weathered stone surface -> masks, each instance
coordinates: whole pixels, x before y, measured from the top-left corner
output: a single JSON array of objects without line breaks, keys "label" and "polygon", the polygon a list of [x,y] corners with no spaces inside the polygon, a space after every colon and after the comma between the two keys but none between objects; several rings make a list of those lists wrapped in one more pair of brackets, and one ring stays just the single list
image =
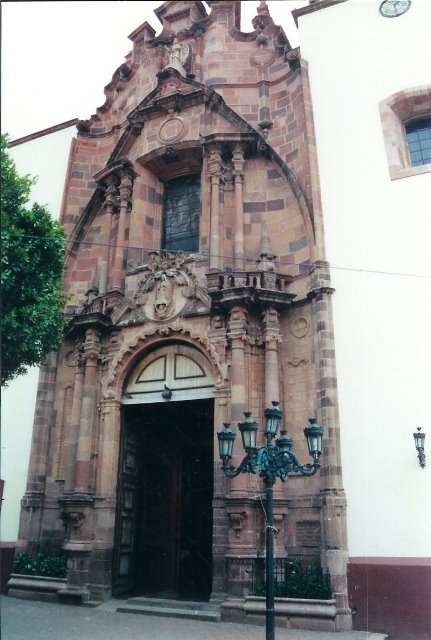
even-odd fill
[{"label": "weathered stone surface", "polygon": [[[253,562],[264,553],[265,527],[264,488],[259,477],[243,474],[229,483],[219,469],[216,434],[224,422],[238,423],[247,409],[262,425],[265,406],[277,399],[285,412],[284,427],[295,441],[295,452],[303,462],[309,461],[302,428],[315,416],[326,431],[324,470],[313,478],[294,477],[275,488],[277,558],[290,554],[321,559],[331,570],[338,607],[345,606],[345,504],[342,491],[329,270],[325,259],[316,154],[307,68],[262,4],[248,34],[239,30],[238,2],[212,3],[208,17],[199,2],[167,2],[158,10],[163,26],[157,37],[147,24],[132,33],[133,50],[105,88],[106,102],[86,123],[80,123],[71,156],[61,218],[71,238],[65,283],[70,323],[61,351],[44,369],[40,381],[27,492],[23,500],[19,547],[21,551],[33,541],[48,542],[55,531],[69,557],[67,588],[83,601],[107,599],[112,590],[142,589],[140,547],[160,505],[167,509],[155,538],[165,562],[168,590],[180,592],[184,573],[175,568],[203,554],[207,565],[213,567],[212,583],[204,595],[218,600],[245,595]],[[201,550],[185,545],[204,517],[187,526],[177,515],[186,509],[187,484],[195,476],[179,473],[189,453],[210,467],[212,493],[203,511],[212,519]],[[175,217],[187,211],[189,178],[193,183],[193,202],[201,204],[193,219],[194,245],[187,245],[187,219],[177,221],[182,233],[176,233]],[[190,445],[177,452],[171,440],[168,461],[162,436],[170,429],[188,434]],[[160,479],[161,470],[171,478],[157,499],[146,487]],[[169,201],[169,230],[166,234],[165,199],[167,182],[176,180]],[[210,426],[205,448],[195,453],[192,442],[206,429]],[[251,599],[240,615],[260,615],[258,601]],[[153,438],[150,459],[144,446],[147,433]],[[174,530],[183,542],[166,542]],[[193,415],[193,402],[199,401],[201,416]],[[233,464],[241,462],[238,442]],[[163,246],[166,237],[178,251]],[[325,616],[333,621],[335,604]],[[301,617],[312,625],[313,613]],[[187,516],[203,508],[199,502]],[[313,529],[305,531],[303,523],[312,523]],[[318,534],[313,524],[322,521]]]}]

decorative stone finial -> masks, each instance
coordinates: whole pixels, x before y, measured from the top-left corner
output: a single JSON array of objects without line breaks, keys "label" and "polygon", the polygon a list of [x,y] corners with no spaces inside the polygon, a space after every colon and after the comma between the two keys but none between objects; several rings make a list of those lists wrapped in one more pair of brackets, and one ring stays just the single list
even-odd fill
[{"label": "decorative stone finial", "polygon": [[258,15],[263,15],[261,14],[269,15],[269,9],[266,1],[265,0],[261,0],[260,3],[260,4],[257,10]]},{"label": "decorative stone finial", "polygon": [[272,253],[270,245],[270,240],[267,228],[266,222],[262,220],[261,245],[261,252],[258,259],[259,267],[258,266],[259,271],[274,271],[275,269],[274,261],[276,256]]}]

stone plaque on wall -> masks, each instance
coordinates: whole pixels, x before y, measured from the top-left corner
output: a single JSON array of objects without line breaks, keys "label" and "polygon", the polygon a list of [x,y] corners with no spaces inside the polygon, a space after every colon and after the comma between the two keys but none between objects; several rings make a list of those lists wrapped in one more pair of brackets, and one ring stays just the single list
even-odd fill
[{"label": "stone plaque on wall", "polygon": [[321,547],[321,527],[319,522],[313,521],[304,521],[296,523],[296,545],[304,547]]}]

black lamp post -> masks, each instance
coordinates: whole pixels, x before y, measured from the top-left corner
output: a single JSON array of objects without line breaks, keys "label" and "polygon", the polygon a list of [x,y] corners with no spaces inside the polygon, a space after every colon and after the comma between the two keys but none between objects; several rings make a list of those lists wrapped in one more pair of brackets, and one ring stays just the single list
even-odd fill
[{"label": "black lamp post", "polygon": [[273,486],[277,477],[284,481],[288,478],[289,472],[298,472],[303,475],[310,476],[314,475],[320,467],[319,458],[322,452],[322,446],[324,429],[318,425],[315,419],[311,419],[308,426],[303,430],[307,441],[309,452],[313,459],[313,464],[301,465],[296,457],[292,452],[293,440],[287,436],[285,431],[280,431],[280,436],[273,445],[272,441],[276,436],[284,413],[278,408],[278,402],[272,401],[272,407],[265,410],[265,432],[266,444],[258,449],[256,443],[257,437],[258,423],[251,418],[251,412],[244,412],[245,419],[238,424],[246,454],[238,467],[228,465],[233,453],[234,442],[236,435],[230,428],[229,423],[225,423],[222,431],[218,433],[219,448],[223,471],[228,478],[233,478],[242,473],[258,474],[263,479],[266,489],[266,507],[267,513],[266,536],[266,640],[274,640],[275,629],[274,592],[274,526],[273,503]]}]

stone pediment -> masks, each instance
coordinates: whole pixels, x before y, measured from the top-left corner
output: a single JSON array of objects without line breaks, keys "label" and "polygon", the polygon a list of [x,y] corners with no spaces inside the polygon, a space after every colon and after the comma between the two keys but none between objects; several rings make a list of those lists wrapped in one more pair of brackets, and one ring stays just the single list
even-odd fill
[{"label": "stone pediment", "polygon": [[[231,108],[226,104],[221,95],[211,88],[189,78],[184,77],[172,67],[158,73],[158,85],[140,104],[128,117],[129,125],[120,139],[110,158],[110,163],[124,156],[128,156],[135,140],[139,137],[144,127],[150,126],[153,120],[164,118],[164,122],[159,126],[158,137],[162,148],[175,143],[187,137],[187,120],[185,111],[200,104],[202,110],[209,109],[225,122],[228,126],[219,128],[219,132],[231,134],[236,133],[242,136],[249,134],[260,152],[266,146],[263,138],[256,130]],[[199,144],[204,141],[196,136],[196,140]]]},{"label": "stone pediment", "polygon": [[146,120],[163,115],[172,111],[179,112],[186,106],[192,106],[197,103],[203,102],[204,94],[204,87],[190,79],[184,77],[176,70],[170,67],[158,74],[158,85],[128,117],[129,121],[134,124],[143,124]]},{"label": "stone pediment", "polygon": [[189,78],[185,78],[174,68],[169,67],[158,74],[158,85],[127,118],[134,128],[142,128],[146,121],[168,114],[178,113],[199,104],[216,112],[241,132],[256,132],[247,122],[225,103],[221,95],[209,87]]},{"label": "stone pediment", "polygon": [[188,316],[208,314],[211,306],[211,299],[203,288],[199,285],[196,277],[193,272],[193,266],[200,258],[180,253],[175,253],[152,251],[148,263],[142,267],[138,268],[132,276],[137,285],[131,300],[129,292],[129,303],[127,309],[123,308],[119,314],[111,318],[116,325],[123,325],[146,321],[159,322],[169,321],[179,316]]}]

